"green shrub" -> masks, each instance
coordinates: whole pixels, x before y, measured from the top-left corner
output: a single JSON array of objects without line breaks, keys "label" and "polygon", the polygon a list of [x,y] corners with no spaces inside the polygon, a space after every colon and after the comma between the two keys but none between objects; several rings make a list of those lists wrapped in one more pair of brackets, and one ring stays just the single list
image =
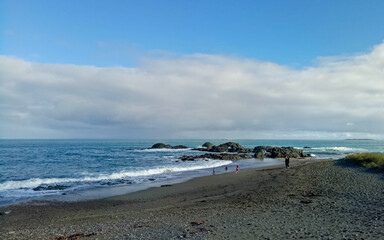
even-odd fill
[{"label": "green shrub", "polygon": [[346,160],[351,161],[358,164],[363,166],[367,168],[377,168],[383,170],[384,170],[384,154],[372,153],[354,153],[356,154],[351,154],[345,157]]}]

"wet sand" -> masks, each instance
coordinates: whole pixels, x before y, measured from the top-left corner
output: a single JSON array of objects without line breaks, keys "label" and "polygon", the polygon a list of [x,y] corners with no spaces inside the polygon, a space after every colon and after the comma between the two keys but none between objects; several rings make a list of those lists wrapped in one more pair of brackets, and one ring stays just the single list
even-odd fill
[{"label": "wet sand", "polygon": [[353,166],[338,160],[293,160],[291,162],[291,168],[287,169],[283,166],[241,170],[237,174],[233,172],[213,176],[201,177],[179,184],[154,188],[134,193],[100,200],[67,203],[63,202],[38,202],[16,205],[0,209],[0,239],[181,239],[185,238],[194,239],[384,239],[384,172],[376,172]]}]

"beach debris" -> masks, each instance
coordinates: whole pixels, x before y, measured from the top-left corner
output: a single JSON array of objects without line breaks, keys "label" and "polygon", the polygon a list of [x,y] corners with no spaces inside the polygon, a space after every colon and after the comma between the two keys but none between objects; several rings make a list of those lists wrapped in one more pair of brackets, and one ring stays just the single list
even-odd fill
[{"label": "beach debris", "polygon": [[302,196],[305,197],[311,197],[309,198],[314,197],[318,197],[322,195],[312,192],[310,192],[305,195]]},{"label": "beach debris", "polygon": [[190,233],[195,234],[197,234],[204,231],[210,231],[208,229],[204,228],[198,228],[198,229]]},{"label": "beach debris", "polygon": [[205,224],[207,223],[204,221],[202,221],[198,222],[200,221],[194,221],[190,223],[192,226],[197,226]]},{"label": "beach debris", "polygon": [[168,184],[164,184],[166,185],[161,185],[161,187],[169,187],[173,185]]},{"label": "beach debris", "polygon": [[300,202],[304,204],[308,204],[313,202],[313,200],[309,199],[302,199]]},{"label": "beach debris", "polygon": [[135,224],[131,227],[135,229],[139,228],[143,228],[143,225],[142,225],[138,223]]},{"label": "beach debris", "polygon": [[11,210],[7,210],[3,212],[0,212],[0,215],[7,215],[11,213]]},{"label": "beach debris", "polygon": [[[53,238],[47,239],[50,240],[74,240],[79,239],[84,237],[88,237],[93,236],[98,234],[96,233],[85,234],[83,233],[80,233],[76,234],[68,236],[61,236]],[[103,232],[102,234],[104,234]]]},{"label": "beach debris", "polygon": [[[179,238],[187,238],[202,232],[208,231],[208,232],[213,230],[208,229],[204,227],[199,227],[195,230],[191,230],[187,229],[186,232],[179,236]],[[204,221],[200,222],[191,222],[192,226],[198,226],[204,224],[206,224],[206,222]],[[211,226],[213,227],[212,224]]]}]

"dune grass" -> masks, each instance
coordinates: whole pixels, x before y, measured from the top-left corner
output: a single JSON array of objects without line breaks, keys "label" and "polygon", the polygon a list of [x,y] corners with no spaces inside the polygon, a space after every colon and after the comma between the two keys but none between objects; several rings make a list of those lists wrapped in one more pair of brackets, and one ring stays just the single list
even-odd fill
[{"label": "dune grass", "polygon": [[384,170],[384,154],[374,153],[354,153],[356,154],[351,154],[345,157],[346,160],[351,161],[367,168],[376,168],[382,170]]}]

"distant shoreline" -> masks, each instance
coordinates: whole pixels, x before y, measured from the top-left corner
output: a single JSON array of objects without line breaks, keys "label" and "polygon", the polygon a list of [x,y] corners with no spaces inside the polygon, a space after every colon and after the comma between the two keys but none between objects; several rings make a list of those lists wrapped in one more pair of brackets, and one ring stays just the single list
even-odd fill
[{"label": "distant shoreline", "polygon": [[373,141],[376,139],[346,139],[344,140],[351,141],[358,140],[361,141],[359,140],[364,141]]}]

